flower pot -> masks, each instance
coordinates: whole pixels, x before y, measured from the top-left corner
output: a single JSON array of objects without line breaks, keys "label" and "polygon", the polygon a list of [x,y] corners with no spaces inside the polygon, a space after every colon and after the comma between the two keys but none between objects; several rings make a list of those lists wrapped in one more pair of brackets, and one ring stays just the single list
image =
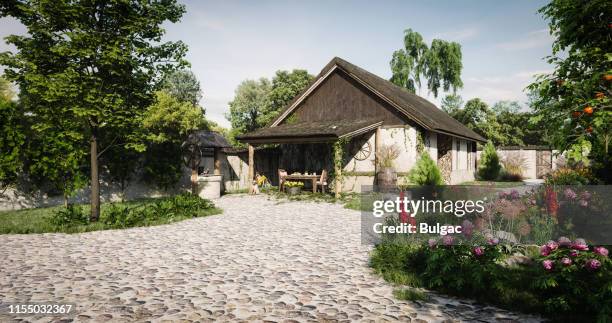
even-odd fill
[{"label": "flower pot", "polygon": [[394,168],[390,167],[384,167],[380,169],[376,175],[377,177],[377,184],[380,188],[384,189],[388,189],[395,188],[397,185],[397,173]]},{"label": "flower pot", "polygon": [[301,187],[288,187],[288,194],[291,195],[299,195],[301,192]]}]

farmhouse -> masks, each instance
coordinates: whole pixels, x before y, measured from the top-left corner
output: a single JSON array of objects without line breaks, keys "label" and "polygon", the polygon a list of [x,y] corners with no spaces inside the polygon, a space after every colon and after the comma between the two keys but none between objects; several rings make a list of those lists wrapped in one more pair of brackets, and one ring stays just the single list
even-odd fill
[{"label": "farmhouse", "polygon": [[[335,190],[360,192],[362,186],[374,185],[376,170],[375,155],[383,145],[399,147],[400,154],[394,163],[400,179],[414,166],[420,152],[429,153],[439,166],[446,183],[453,184],[473,180],[476,164],[476,142],[485,142],[484,138],[454,119],[430,102],[394,84],[340,58],[336,57],[330,61],[308,87],[293,100],[267,127],[239,136],[238,140],[248,144],[248,152],[231,152],[235,154],[242,153],[245,158],[237,158],[233,164],[229,155],[225,169],[236,174],[242,174],[246,170],[247,179],[238,181],[246,184],[257,173],[266,175],[275,184],[279,183],[278,169],[284,169],[287,173],[320,174],[324,171],[334,172],[341,181],[335,183]],[[334,154],[334,142],[342,142],[344,148],[341,158]],[[268,147],[275,143],[277,148],[270,149],[257,146]]]}]

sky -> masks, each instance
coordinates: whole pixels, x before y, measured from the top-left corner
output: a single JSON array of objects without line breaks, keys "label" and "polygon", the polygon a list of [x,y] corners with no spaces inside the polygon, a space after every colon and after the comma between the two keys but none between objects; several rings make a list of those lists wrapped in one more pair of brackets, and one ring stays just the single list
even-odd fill
[{"label": "sky", "polygon": [[[547,23],[536,11],[547,2],[539,0],[489,1],[466,0],[408,1],[251,1],[243,0],[207,1],[183,1],[187,11],[179,23],[165,25],[167,32],[165,39],[172,41],[181,40],[189,46],[187,57],[196,76],[200,81],[204,96],[200,103],[206,110],[206,117],[228,128],[229,123],[225,117],[237,86],[245,79],[271,78],[277,70],[305,69],[315,76],[335,55],[386,79],[391,76],[389,62],[394,51],[403,47],[403,33],[408,27],[422,34],[427,43],[436,38],[459,42],[462,47],[463,62],[462,79],[465,86],[457,92],[465,101],[477,97],[490,104],[503,100],[515,100],[524,105],[526,98],[524,90],[536,74],[549,72],[553,69],[543,59],[551,54],[552,38],[548,32]],[[12,18],[0,18],[0,38],[25,32],[25,28]],[[425,88],[416,93],[438,105],[446,93],[440,93],[436,99]],[[1,40],[0,51],[15,50]]]}]

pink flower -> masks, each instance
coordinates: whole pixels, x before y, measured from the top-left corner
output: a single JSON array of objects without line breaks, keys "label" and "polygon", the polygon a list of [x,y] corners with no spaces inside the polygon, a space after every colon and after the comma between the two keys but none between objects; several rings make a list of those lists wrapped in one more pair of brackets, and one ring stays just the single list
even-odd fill
[{"label": "pink flower", "polygon": [[566,188],[564,192],[565,197],[572,200],[576,198],[577,196],[577,194],[570,188]]},{"label": "pink flower", "polygon": [[480,246],[473,248],[473,253],[477,256],[481,256],[483,255],[485,251],[484,252],[484,248],[480,247]]},{"label": "pink flower", "polygon": [[498,238],[492,237],[487,240],[487,243],[490,245],[497,245],[499,243],[499,239]]},{"label": "pink flower", "polygon": [[588,202],[585,200],[580,200],[579,203],[579,205],[583,207],[587,207],[588,206]]},{"label": "pink flower", "polygon": [[467,219],[462,222],[462,231],[465,236],[469,238],[472,234],[473,233],[474,225]]},{"label": "pink flower", "polygon": [[604,248],[606,247],[598,246],[600,247],[595,247],[594,250],[595,253],[600,255],[605,256],[607,257],[609,253],[608,249]]},{"label": "pink flower", "polygon": [[558,248],[558,244],[555,241],[551,240],[546,243],[546,246],[552,251],[556,250]]},{"label": "pink flower", "polygon": [[576,250],[571,250],[569,254],[571,258],[572,257],[577,257],[579,254],[580,253]]},{"label": "pink flower", "polygon": [[553,268],[553,261],[551,260],[544,260],[542,263],[543,266],[547,271],[551,271]]},{"label": "pink flower", "polygon": [[454,240],[453,236],[447,235],[442,238],[443,245],[444,244],[446,246],[452,245],[454,241]]},{"label": "pink flower", "polygon": [[585,200],[589,200],[591,197],[592,196],[590,192],[586,191],[585,191],[581,193],[581,198]]},{"label": "pink flower", "polygon": [[572,249],[585,251],[589,249],[589,248],[585,240],[583,239],[576,239],[572,245]]},{"label": "pink flower", "polygon": [[549,255],[551,251],[550,247],[546,246],[548,245],[544,245],[540,247],[540,254],[543,256],[547,256]]},{"label": "pink flower", "polygon": [[572,264],[572,260],[569,258],[565,257],[561,259],[561,263],[565,266],[570,266]]},{"label": "pink flower", "polygon": [[589,259],[585,264],[586,268],[590,270],[596,270],[600,268],[601,266],[601,264],[599,260],[593,259]]},{"label": "pink flower", "polygon": [[558,243],[560,247],[567,247],[571,246],[571,240],[566,237],[561,237],[558,239]]},{"label": "pink flower", "polygon": [[437,243],[436,239],[429,239],[428,242],[429,247],[431,248],[435,248],[437,244]]}]

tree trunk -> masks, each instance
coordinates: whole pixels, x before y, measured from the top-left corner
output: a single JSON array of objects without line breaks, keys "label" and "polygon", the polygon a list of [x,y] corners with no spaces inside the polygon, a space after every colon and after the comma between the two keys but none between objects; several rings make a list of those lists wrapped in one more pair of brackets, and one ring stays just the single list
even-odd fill
[{"label": "tree trunk", "polygon": [[90,156],[91,176],[91,195],[90,200],[91,208],[90,221],[94,222],[98,221],[100,214],[100,187],[98,169],[98,150],[97,131],[94,129],[92,129],[92,134],[90,142],[90,150],[91,158]]},{"label": "tree trunk", "polygon": [[64,204],[64,206],[67,210],[68,206],[68,197],[66,193],[63,194],[64,202],[63,200]]}]

